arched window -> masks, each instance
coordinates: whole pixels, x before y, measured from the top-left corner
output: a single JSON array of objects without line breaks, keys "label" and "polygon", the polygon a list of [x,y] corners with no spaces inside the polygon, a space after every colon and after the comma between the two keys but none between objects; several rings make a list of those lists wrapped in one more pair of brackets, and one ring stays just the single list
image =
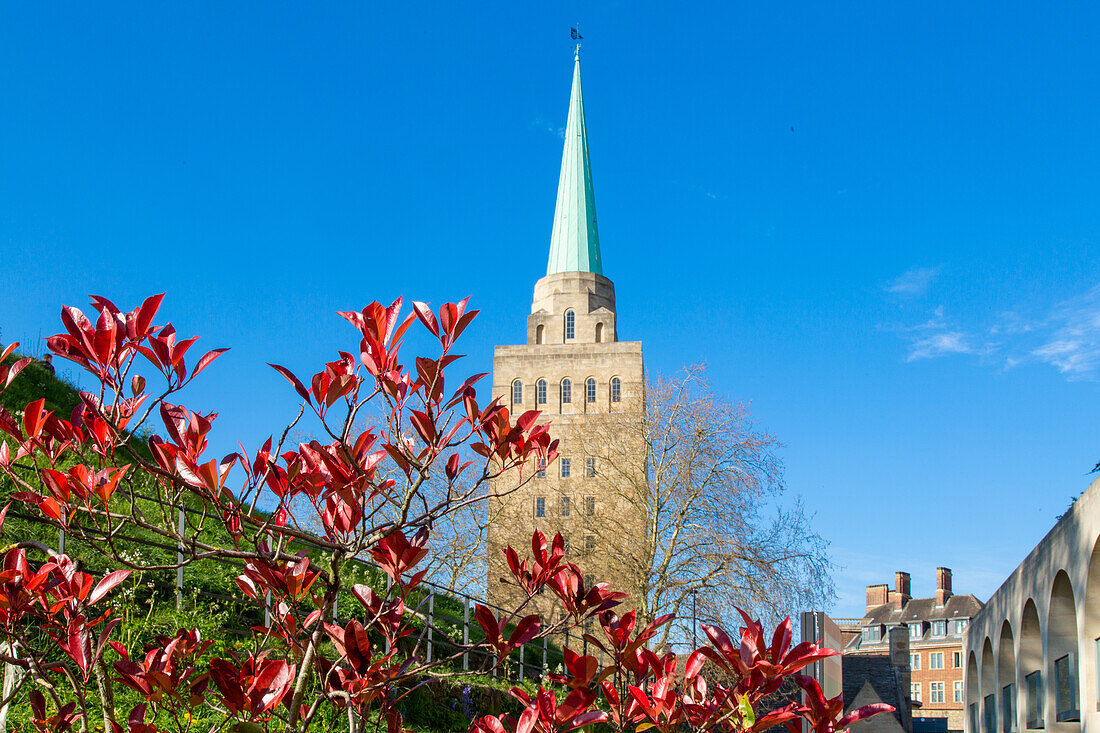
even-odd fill
[{"label": "arched window", "polygon": [[621,401],[621,380],[617,377],[612,377],[610,384],[610,401],[613,403],[617,403]]},{"label": "arched window", "polygon": [[545,379],[538,379],[536,387],[537,404],[547,404],[547,384]]},{"label": "arched window", "polygon": [[603,328],[603,323],[596,323],[595,334],[595,340],[598,344],[602,342]]},{"label": "arched window", "polygon": [[561,383],[561,403],[571,403],[571,380],[568,378],[564,378]]},{"label": "arched window", "polygon": [[595,379],[590,377],[586,381],[585,385],[586,389],[586,402],[591,403],[595,403],[596,399],[596,383]]},{"label": "arched window", "polygon": [[540,344],[540,345],[544,343],[544,325],[538,325],[536,328],[536,344]]},{"label": "arched window", "polygon": [[565,340],[573,340],[575,337],[575,314],[573,310],[567,310],[565,314]]},{"label": "arched window", "polygon": [[523,388],[521,380],[515,380],[512,385],[512,402],[515,404],[522,404],[523,400]]}]

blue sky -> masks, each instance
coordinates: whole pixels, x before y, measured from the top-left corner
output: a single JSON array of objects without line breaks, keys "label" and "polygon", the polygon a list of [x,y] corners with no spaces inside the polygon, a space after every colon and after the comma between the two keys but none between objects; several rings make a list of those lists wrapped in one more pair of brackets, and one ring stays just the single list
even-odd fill
[{"label": "blue sky", "polygon": [[520,343],[533,283],[544,272],[571,75],[570,24],[582,21],[585,98],[605,271],[616,283],[621,338],[645,341],[647,368],[663,374],[704,359],[718,391],[751,402],[761,424],[784,440],[789,490],[803,496],[840,565],[838,616],[862,612],[863,586],[909,570],[918,596],[931,594],[937,564],[954,568],[956,590],[987,597],[1091,479],[1086,473],[1100,457],[1100,264],[1100,97],[1099,7],[1085,3],[925,3],[908,7],[879,3],[620,3],[440,4],[194,3],[177,13],[159,5],[6,3],[0,41],[0,340],[29,341],[57,330],[59,308],[100,292],[129,307],[146,294],[168,290],[164,314],[210,347],[233,346],[192,391],[189,406],[219,410],[218,446],[254,445],[293,415],[294,394],[263,362],[278,361],[304,374],[358,340],[335,312],[402,295],[438,303],[471,295],[483,313],[465,339],[469,370],[488,370],[494,342]]}]

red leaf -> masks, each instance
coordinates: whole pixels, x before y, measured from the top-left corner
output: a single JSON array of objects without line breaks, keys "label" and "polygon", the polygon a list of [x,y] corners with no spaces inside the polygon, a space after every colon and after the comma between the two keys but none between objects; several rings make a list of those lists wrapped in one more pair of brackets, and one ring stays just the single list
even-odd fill
[{"label": "red leaf", "polygon": [[130,569],[119,569],[107,575],[96,585],[89,598],[88,605],[93,605],[115,587],[124,581],[132,572]]},{"label": "red leaf", "polygon": [[203,356],[200,359],[194,368],[191,374],[192,379],[196,376],[211,363],[221,355],[230,349],[226,348],[219,348],[208,352]]},{"label": "red leaf", "polygon": [[310,402],[310,395],[300,380],[288,369],[279,365],[269,363],[268,365],[280,373],[292,384],[299,395],[308,402]]}]

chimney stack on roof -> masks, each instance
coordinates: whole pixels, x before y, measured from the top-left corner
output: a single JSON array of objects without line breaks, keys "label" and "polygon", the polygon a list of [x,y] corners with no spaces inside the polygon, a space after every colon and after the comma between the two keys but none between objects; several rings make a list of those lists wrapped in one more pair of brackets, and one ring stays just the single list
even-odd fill
[{"label": "chimney stack on roof", "polygon": [[950,568],[942,567],[938,567],[936,571],[936,606],[943,606],[952,595],[952,572]]},{"label": "chimney stack on roof", "polygon": [[895,573],[895,588],[892,599],[895,610],[901,610],[911,598],[911,580],[909,572],[899,571]]},{"label": "chimney stack on roof", "polygon": [[865,613],[869,613],[874,608],[888,603],[888,587],[886,584],[866,585],[866,606]]}]

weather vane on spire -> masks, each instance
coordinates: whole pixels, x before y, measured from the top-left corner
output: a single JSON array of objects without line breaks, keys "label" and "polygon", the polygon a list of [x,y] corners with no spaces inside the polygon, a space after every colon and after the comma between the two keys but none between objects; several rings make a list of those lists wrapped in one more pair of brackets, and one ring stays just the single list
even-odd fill
[{"label": "weather vane on spire", "polygon": [[571,28],[571,39],[577,42],[575,50],[575,58],[579,58],[579,54],[581,50],[581,44],[580,42],[583,38],[580,32],[580,23],[578,22],[576,26]]}]

